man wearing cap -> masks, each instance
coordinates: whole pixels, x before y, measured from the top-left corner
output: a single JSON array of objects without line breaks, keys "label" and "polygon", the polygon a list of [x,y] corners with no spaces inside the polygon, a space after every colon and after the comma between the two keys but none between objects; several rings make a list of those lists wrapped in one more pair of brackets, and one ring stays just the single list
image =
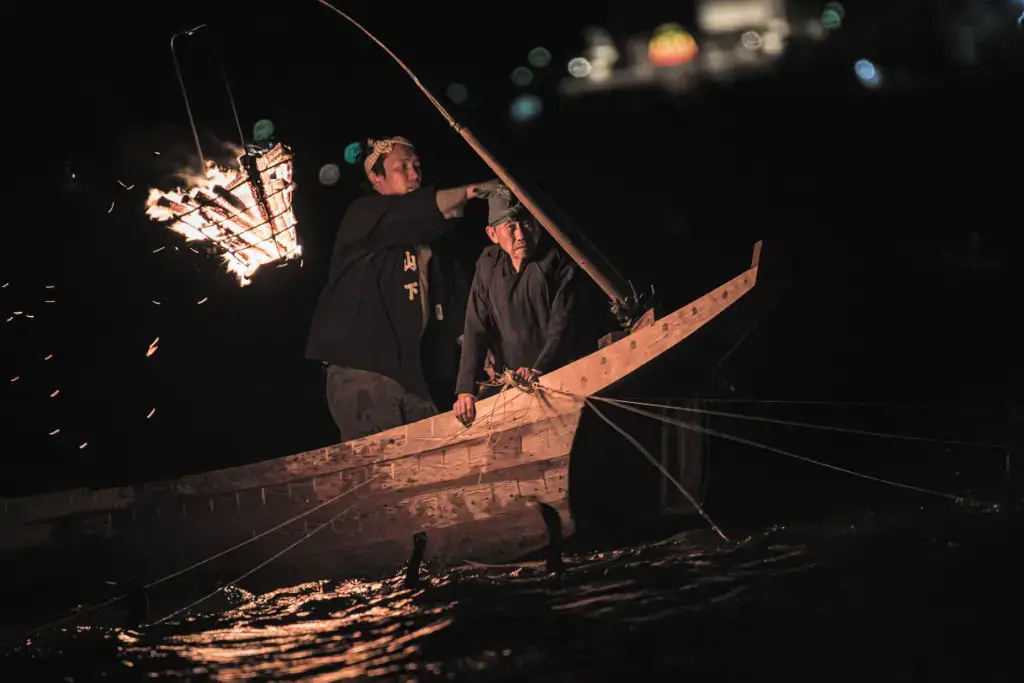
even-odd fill
[{"label": "man wearing cap", "polygon": [[451,336],[435,331],[458,320],[461,311],[444,310],[451,293],[446,296],[442,264],[430,244],[451,228],[469,200],[491,185],[487,183],[441,190],[421,185],[420,161],[412,144],[403,137],[369,141],[363,166],[374,192],[355,201],[348,209],[339,228],[331,260],[329,280],[317,303],[305,352],[308,358],[320,361],[326,369],[326,391],[329,409],[344,442],[430,417],[437,413],[422,366],[435,367],[437,357],[450,350],[453,363],[458,329]]},{"label": "man wearing cap", "polygon": [[485,249],[477,262],[467,307],[454,409],[457,418],[468,425],[476,418],[477,385],[484,379],[485,357],[489,348],[494,356],[494,367],[499,372],[511,368],[522,381],[528,382],[573,360],[578,347],[571,331],[577,304],[575,264],[553,244],[542,243],[538,224],[504,185],[486,190],[489,207],[487,233],[493,244]]}]

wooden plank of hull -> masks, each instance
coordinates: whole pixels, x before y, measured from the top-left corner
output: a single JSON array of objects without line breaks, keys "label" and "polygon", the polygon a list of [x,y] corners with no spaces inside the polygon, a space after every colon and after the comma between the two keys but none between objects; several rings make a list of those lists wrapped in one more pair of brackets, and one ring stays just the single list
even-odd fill
[{"label": "wooden plank of hull", "polygon": [[364,477],[388,470],[372,487],[381,489],[406,488],[442,479],[453,480],[484,467],[514,466],[518,462],[565,455],[558,438],[574,433],[582,403],[566,396],[541,398],[511,389],[479,403],[477,420],[469,429],[462,426],[450,412],[362,439],[262,463],[184,477],[179,480],[101,490],[90,496],[78,491],[5,501],[5,522],[25,523],[79,513],[107,511],[186,498],[208,498],[307,480],[343,476]]},{"label": "wooden plank of hull", "polygon": [[[332,573],[365,576],[378,572],[394,572],[410,555],[413,534],[424,530],[428,535],[428,556],[446,560],[488,554],[491,559],[514,556],[540,548],[545,543],[545,525],[533,502],[545,503],[563,511],[563,531],[568,536],[573,529],[568,510],[568,457],[518,468],[516,479],[461,483],[438,490],[413,495],[374,497],[351,504],[340,502],[282,530],[266,540],[261,539],[237,556],[220,560],[214,565],[220,573],[236,574],[242,572],[323,524],[330,524],[286,554],[281,560],[306,567],[311,558],[329,556],[334,566]],[[202,539],[202,545],[196,545],[185,527],[167,536],[167,541],[193,544],[182,558],[183,566],[211,555],[249,535],[243,530]],[[349,511],[334,523],[329,521],[344,509]],[[475,536],[484,530],[493,537],[486,540]],[[511,532],[513,528],[527,533],[522,538]],[[307,578],[326,577],[312,573]],[[321,561],[313,560],[313,566],[320,566]]]},{"label": "wooden plank of hull", "polygon": [[[522,420],[536,415],[540,403],[525,395],[503,398],[492,413],[482,416],[478,430],[489,424],[491,433],[471,440],[444,445],[403,457],[337,471],[331,476],[313,477],[216,496],[163,497],[122,510],[102,511],[30,521],[7,518],[0,523],[0,547],[10,550],[85,536],[109,537],[127,533],[140,543],[147,539],[175,537],[177,528],[188,536],[198,524],[204,529],[204,536],[230,546],[341,495],[340,499],[307,518],[309,523],[326,513],[357,502],[364,512],[414,494],[427,496],[452,486],[488,485],[496,491],[518,486],[523,492],[531,490],[527,483],[570,455],[581,411],[556,415],[544,421],[530,423]],[[473,519],[471,504],[461,519]],[[243,525],[244,536],[238,536],[238,524]]]},{"label": "wooden plank of hull", "polygon": [[[153,594],[159,604],[169,599],[165,612],[177,608],[190,592],[206,593],[215,581],[233,580],[302,538],[308,538],[240,585],[259,591],[303,581],[339,576],[374,580],[395,574],[410,557],[413,533],[424,531],[429,535],[425,560],[447,564],[454,560],[505,561],[545,547],[548,533],[534,502],[550,504],[561,514],[563,536],[572,535],[573,527],[568,508],[568,456],[481,475],[480,479],[451,485],[425,492],[380,494],[358,501],[343,500],[225,556],[187,573],[187,578],[175,579]],[[190,566],[249,538],[250,516],[245,510],[208,511],[207,518],[183,517],[159,526],[144,522],[133,528],[117,528],[90,546],[53,544],[44,554],[7,556],[21,568],[4,581],[4,600],[31,589],[39,568],[80,561],[84,552],[90,559],[78,576],[81,585],[95,588],[105,581],[124,583],[152,580]],[[287,519],[294,510],[282,509],[280,517]],[[13,614],[5,616],[16,623],[22,616]],[[330,521],[346,509],[343,517]]]},{"label": "wooden plank of hull", "polygon": [[[469,428],[464,428],[450,412],[364,438],[283,458],[132,487],[119,487],[90,492],[81,489],[18,499],[3,499],[6,526],[89,512],[109,511],[185,498],[209,498],[329,476],[353,476],[362,469],[392,467],[394,476],[382,476],[374,488],[385,489],[422,485],[445,478],[454,479],[482,466],[491,453],[496,461],[513,467],[518,461],[563,456],[562,450],[529,452],[525,445],[495,444],[495,434],[508,434],[514,424],[524,432],[529,425],[563,418],[575,428],[582,405],[577,398],[555,392],[524,393],[514,388],[478,403],[478,420]],[[757,269],[756,265],[729,282],[635,333],[541,378],[540,385],[583,397],[601,391],[687,338],[745,294],[756,284]],[[0,544],[8,537],[5,527],[0,527]],[[26,537],[23,531],[9,536]]]}]

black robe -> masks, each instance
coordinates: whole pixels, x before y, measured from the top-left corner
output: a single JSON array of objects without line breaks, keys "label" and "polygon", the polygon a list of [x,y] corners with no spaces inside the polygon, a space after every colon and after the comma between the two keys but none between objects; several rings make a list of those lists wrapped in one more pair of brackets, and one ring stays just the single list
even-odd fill
[{"label": "black robe", "polygon": [[[445,219],[436,206],[436,190],[428,185],[406,195],[374,195],[360,198],[350,206],[341,223],[332,256],[328,283],[320,296],[313,318],[305,356],[329,364],[373,372],[392,378],[408,390],[424,398],[440,400],[431,389],[439,380],[454,378],[457,341],[464,313],[465,293],[458,276],[458,266],[432,246],[457,222]],[[421,277],[421,261],[426,254],[425,247],[431,248],[426,277]]]}]

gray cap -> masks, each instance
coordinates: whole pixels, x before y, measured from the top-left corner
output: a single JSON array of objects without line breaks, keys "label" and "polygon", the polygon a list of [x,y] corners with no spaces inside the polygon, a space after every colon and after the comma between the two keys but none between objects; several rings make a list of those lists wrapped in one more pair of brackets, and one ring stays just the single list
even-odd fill
[{"label": "gray cap", "polygon": [[488,226],[495,226],[526,213],[525,207],[520,202],[505,185],[497,185],[492,189],[487,190],[485,195],[488,202]]}]

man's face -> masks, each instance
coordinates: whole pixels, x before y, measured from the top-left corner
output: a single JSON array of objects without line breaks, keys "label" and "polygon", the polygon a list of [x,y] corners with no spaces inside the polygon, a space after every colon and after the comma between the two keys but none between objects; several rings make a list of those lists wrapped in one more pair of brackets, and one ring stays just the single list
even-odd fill
[{"label": "man's face", "polygon": [[420,187],[422,178],[420,168],[420,161],[414,150],[406,145],[396,144],[393,149],[384,159],[384,174],[380,176],[370,171],[369,178],[375,190],[382,195],[401,195],[414,191]]},{"label": "man's face", "polygon": [[524,216],[520,218],[508,221],[493,227],[487,226],[488,235],[493,243],[498,244],[514,260],[521,261],[532,255],[539,240],[539,230],[535,220],[530,216]]}]

